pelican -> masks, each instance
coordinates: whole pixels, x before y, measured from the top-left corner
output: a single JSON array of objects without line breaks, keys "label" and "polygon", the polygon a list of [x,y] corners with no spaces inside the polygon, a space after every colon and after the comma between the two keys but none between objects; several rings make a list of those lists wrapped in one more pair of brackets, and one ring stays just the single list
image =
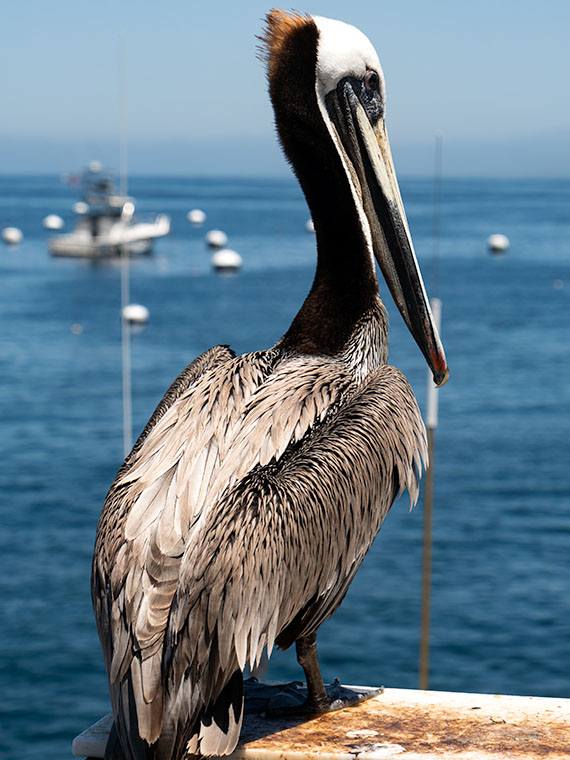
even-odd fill
[{"label": "pelican", "polygon": [[264,649],[296,647],[308,686],[307,710],[317,712],[329,706],[315,650],[317,627],[338,608],[396,496],[406,488],[415,503],[421,463],[426,457],[425,430],[413,392],[401,372],[388,364],[386,312],[378,294],[376,259],[397,306],[439,385],[447,380],[448,368],[417,264],[392,161],[385,125],[385,87],[377,53],[358,29],[338,21],[275,10],[268,14],[261,42],[279,139],[305,194],[314,224],[318,251],[315,279],[308,295],[285,335],[271,348],[238,356],[228,346],[215,346],[193,361],[172,384],[116,476],[104,503],[98,527],[92,571],[92,596],[108,677],[116,731],[126,759],[229,755],[238,741],[243,711],[243,668],[257,665]]}]

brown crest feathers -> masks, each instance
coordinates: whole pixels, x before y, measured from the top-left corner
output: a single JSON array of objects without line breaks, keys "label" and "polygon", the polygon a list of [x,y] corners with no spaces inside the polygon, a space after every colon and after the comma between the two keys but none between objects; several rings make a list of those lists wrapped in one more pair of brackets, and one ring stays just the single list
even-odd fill
[{"label": "brown crest feathers", "polygon": [[256,38],[261,42],[258,48],[258,58],[266,64],[268,76],[272,74],[273,68],[281,54],[286,50],[288,41],[292,33],[308,25],[315,25],[314,21],[310,15],[293,11],[289,12],[273,8],[265,17],[266,26],[261,35]]}]

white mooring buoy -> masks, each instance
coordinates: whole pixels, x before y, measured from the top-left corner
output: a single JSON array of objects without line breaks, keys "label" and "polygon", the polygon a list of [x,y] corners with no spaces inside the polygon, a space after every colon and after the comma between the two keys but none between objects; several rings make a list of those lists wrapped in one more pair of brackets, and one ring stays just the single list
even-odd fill
[{"label": "white mooring buoy", "polygon": [[127,305],[123,309],[123,319],[130,324],[143,324],[147,322],[149,318],[149,310],[144,305],[132,303]]},{"label": "white mooring buoy", "polygon": [[18,228],[14,227],[7,227],[2,229],[2,238],[3,242],[9,245],[16,245],[20,243],[23,239],[23,235],[22,231]]},{"label": "white mooring buoy", "polygon": [[72,209],[75,214],[80,215],[86,215],[89,210],[89,206],[86,202],[82,201],[77,201],[72,205]]},{"label": "white mooring buoy", "polygon": [[509,249],[510,243],[508,237],[503,234],[493,234],[489,236],[487,242],[488,248],[495,253],[502,253]]},{"label": "white mooring buoy", "polygon": [[187,217],[188,222],[193,226],[201,226],[206,220],[206,214],[202,210],[198,209],[193,209],[188,212]]},{"label": "white mooring buoy", "polygon": [[220,230],[210,230],[210,232],[206,233],[206,245],[214,250],[218,250],[219,248],[223,248],[228,242],[228,237],[225,232],[223,232]]},{"label": "white mooring buoy", "polygon": [[212,264],[215,270],[219,272],[236,272],[242,267],[242,258],[235,250],[224,248],[216,251],[212,256]]},{"label": "white mooring buoy", "polygon": [[54,214],[50,214],[44,218],[43,223],[43,227],[48,230],[58,230],[62,229],[64,225],[64,220],[58,215]]},{"label": "white mooring buoy", "polygon": [[223,231],[217,230],[211,230],[206,234],[205,239],[206,243],[208,247],[215,250],[224,248],[228,241],[228,237]]}]

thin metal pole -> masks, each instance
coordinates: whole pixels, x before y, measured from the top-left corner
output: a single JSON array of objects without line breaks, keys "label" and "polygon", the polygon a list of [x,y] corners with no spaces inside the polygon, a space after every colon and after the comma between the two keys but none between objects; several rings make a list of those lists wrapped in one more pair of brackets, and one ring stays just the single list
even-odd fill
[{"label": "thin metal pole", "polygon": [[122,385],[123,407],[123,453],[125,458],[130,452],[132,447],[132,403],[130,326],[124,311],[129,302],[129,257],[127,245],[122,245],[121,250],[121,317],[122,329],[121,333],[122,343]]},{"label": "thin metal pole", "polygon": [[423,550],[421,623],[420,648],[419,687],[422,691],[428,688],[429,676],[429,645],[430,623],[431,581],[433,507],[433,495],[434,445],[435,429],[428,427],[428,438],[429,466],[424,477],[424,527]]},{"label": "thin metal pole", "polygon": [[121,33],[120,38],[120,133],[119,162],[120,178],[119,191],[121,196],[126,196],[128,192],[128,155],[127,134],[128,130],[127,107],[127,86],[126,55],[125,35]]},{"label": "thin metal pole", "polygon": [[[419,666],[419,688],[423,690],[428,689],[429,679],[429,650],[430,628],[431,582],[433,518],[435,447],[435,430],[437,426],[438,408],[437,390],[430,373],[428,375],[427,398],[427,414],[426,425],[427,429],[429,465],[426,471],[424,481],[424,520],[423,545],[422,591]],[[443,136],[439,131],[435,136],[434,175],[434,206],[432,236],[432,276],[431,291],[437,297],[439,286],[439,268],[442,168],[442,158]],[[441,301],[435,296],[430,303],[438,333],[441,328]]]},{"label": "thin metal pole", "polygon": [[[125,458],[130,452],[132,447],[132,399],[131,376],[131,331],[129,323],[125,317],[125,308],[129,303],[130,298],[129,267],[129,257],[128,246],[123,244],[121,248],[121,318],[122,328],[121,332],[122,350],[122,389],[123,411],[123,453]],[[120,195],[126,197],[128,190],[127,135],[126,73],[126,63],[124,39],[124,35],[121,36],[120,62],[120,154],[119,158],[120,168]]]},{"label": "thin metal pole", "polygon": [[[424,523],[423,546],[422,591],[419,672],[419,689],[428,689],[429,673],[429,644],[430,622],[431,582],[432,547],[433,509],[435,458],[435,431],[438,421],[438,392],[430,372],[428,376],[426,425],[428,438],[428,449],[429,465],[426,471],[424,481]],[[441,311],[442,305],[440,299],[435,298],[430,301],[436,327],[439,333],[441,326]]]}]

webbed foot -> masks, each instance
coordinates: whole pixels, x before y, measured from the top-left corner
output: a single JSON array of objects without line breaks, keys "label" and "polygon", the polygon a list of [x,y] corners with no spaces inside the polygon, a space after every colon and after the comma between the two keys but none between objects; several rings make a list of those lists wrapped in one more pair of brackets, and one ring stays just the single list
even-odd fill
[{"label": "webbed foot", "polygon": [[354,706],[383,692],[383,687],[373,688],[343,686],[337,678],[330,684],[323,686],[327,697],[316,700],[309,698],[309,692],[306,685],[297,681],[281,684],[263,683],[251,678],[244,682],[245,704],[245,712],[263,714],[267,717],[278,717],[313,716]]}]

